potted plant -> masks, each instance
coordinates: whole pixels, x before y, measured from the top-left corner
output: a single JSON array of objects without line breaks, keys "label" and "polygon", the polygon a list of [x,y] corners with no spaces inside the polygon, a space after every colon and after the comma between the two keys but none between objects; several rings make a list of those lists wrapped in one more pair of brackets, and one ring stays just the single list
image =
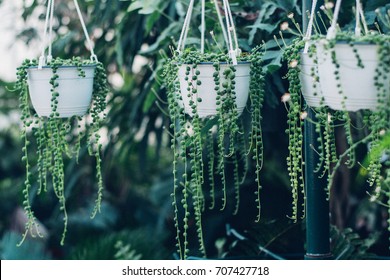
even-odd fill
[{"label": "potted plant", "polygon": [[[58,59],[50,61],[49,65],[40,67],[39,65],[33,62],[26,62],[30,65],[27,69],[27,79],[32,105],[37,113],[41,117],[54,117],[54,112],[57,117],[64,118],[74,116],[84,116],[90,106],[93,89],[93,81],[97,62],[88,60],[83,62],[80,58],[75,58],[67,61]],[[60,93],[57,97],[56,103],[52,104],[52,91],[54,83],[58,83],[58,87],[56,87],[56,91]],[[52,111],[55,107],[55,112]]]},{"label": "potted plant", "polygon": [[[369,144],[374,148],[386,132],[389,125],[389,109],[390,77],[389,71],[390,65],[390,36],[367,30],[360,2],[356,2],[356,24],[355,32],[336,31],[338,15],[342,1],[337,1],[331,26],[326,36],[317,35],[307,41],[298,39],[285,50],[285,57],[289,64],[288,77],[290,85],[288,97],[290,152],[288,163],[294,197],[294,213],[293,218],[297,219],[298,193],[304,193],[302,148],[303,119],[307,116],[301,95],[309,87],[319,98],[319,103],[312,107],[317,116],[316,129],[320,136],[318,140],[318,152],[321,159],[316,171],[321,176],[326,176],[329,189],[333,183],[333,179],[339,166],[345,163],[349,167],[356,165],[355,150],[360,144]],[[334,131],[337,126],[343,126],[348,148],[340,155],[336,155],[336,148]],[[369,164],[368,170],[371,175],[370,184],[380,186],[380,167],[378,157]],[[307,55],[311,60],[310,79],[302,79],[302,71],[306,71],[302,64],[302,51],[306,43]],[[357,125],[350,116],[358,111],[362,125]],[[357,139],[353,136],[356,131],[364,131],[364,137]],[[361,21],[365,27],[363,36],[360,26]],[[380,188],[374,187],[374,193],[382,192]]]},{"label": "potted plant", "polygon": [[[44,192],[51,186],[58,200],[63,214],[64,228],[60,244],[64,244],[67,227],[67,220],[64,171],[65,165],[65,157],[78,158],[81,146],[85,141],[90,155],[96,158],[96,175],[98,188],[96,202],[92,217],[99,212],[102,198],[103,184],[101,169],[101,148],[99,131],[105,118],[106,98],[108,90],[106,73],[102,63],[97,61],[76,1],[75,0],[77,10],[90,46],[92,55],[90,60],[83,60],[77,57],[70,59],[51,58],[51,46],[49,46],[49,56],[45,58],[45,46],[39,60],[26,60],[17,70],[17,80],[15,88],[19,93],[22,126],[21,136],[24,141],[23,154],[22,160],[26,163],[26,178],[23,192],[24,198],[23,204],[28,218],[26,225],[26,230],[20,243],[20,245],[29,233],[40,235],[37,221],[32,208],[31,197],[32,187],[37,185],[38,193]],[[47,10],[44,39],[47,34],[46,30],[50,17],[50,34],[51,34],[53,11],[53,1],[49,1]],[[30,148],[34,143],[37,148],[36,155],[37,161],[33,163]]]},{"label": "potted plant", "polygon": [[[237,45],[233,48],[233,42],[237,43],[231,12],[227,1],[222,1],[226,19],[225,27],[216,0],[215,7],[229,48],[229,52],[204,50],[204,25],[205,1],[202,1],[201,50],[183,48],[185,42],[194,2],[191,0],[178,46],[171,59],[167,58],[163,76],[168,94],[169,113],[171,121],[170,128],[172,132],[171,147],[174,155],[173,166],[174,183],[173,202],[177,232],[176,240],[180,258],[184,259],[188,257],[189,251],[188,239],[191,213],[194,215],[201,252],[206,255],[203,239],[202,224],[202,213],[206,207],[206,200],[211,200],[207,208],[214,209],[219,203],[221,211],[226,208],[227,202],[228,177],[233,177],[236,202],[234,213],[238,211],[240,196],[240,186],[244,180],[248,167],[247,157],[251,155],[255,163],[255,175],[257,187],[255,198],[259,212],[256,219],[260,219],[260,171],[262,167],[263,146],[262,142],[261,113],[264,91],[264,74],[262,68],[262,48],[256,48],[249,54],[242,54]],[[243,112],[246,107],[249,111],[251,123],[248,131],[243,129],[249,125],[244,124]],[[216,201],[216,192],[222,192],[222,202]],[[227,165],[231,165],[233,169],[232,176],[226,172]],[[223,190],[216,190],[217,183],[221,183]],[[185,171],[180,172],[179,167],[181,163]],[[244,170],[238,167],[242,163]],[[250,101],[248,107],[247,102],[248,96]],[[192,202],[193,213],[190,206]]]},{"label": "potted plant", "polygon": [[[221,99],[218,93],[221,88],[215,85],[215,79],[220,79],[220,83],[223,88],[227,89],[232,86],[232,82],[234,79],[234,89],[237,93],[235,101],[230,104],[230,109],[233,109],[232,112],[241,115],[246,105],[248,98],[249,89],[250,67],[251,63],[247,60],[240,61],[232,67],[228,56],[222,56],[218,57],[214,55],[202,54],[197,51],[187,51],[188,52],[175,57],[175,63],[180,64],[178,71],[178,76],[180,83],[180,88],[182,104],[186,113],[193,117],[196,114],[201,118],[218,115],[218,109]],[[192,105],[196,103],[196,113]]]}]

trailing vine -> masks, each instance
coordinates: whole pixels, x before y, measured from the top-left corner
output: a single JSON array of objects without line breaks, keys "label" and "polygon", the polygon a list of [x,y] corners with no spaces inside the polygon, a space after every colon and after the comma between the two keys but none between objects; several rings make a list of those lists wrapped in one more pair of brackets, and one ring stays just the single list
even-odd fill
[{"label": "trailing vine", "polygon": [[261,189],[260,174],[263,164],[263,143],[261,121],[262,120],[261,111],[264,98],[265,90],[265,75],[262,69],[262,56],[261,52],[254,52],[251,58],[251,72],[250,91],[251,111],[252,125],[250,135],[250,151],[253,155],[253,159],[255,163],[255,181],[257,185],[257,191],[255,192],[258,212],[257,214],[256,221],[260,221],[261,216],[261,212],[260,193]]},{"label": "trailing vine", "polygon": [[[287,168],[290,180],[292,195],[292,213],[290,218],[296,222],[299,218],[299,208],[300,194],[303,194],[303,199],[305,199],[304,181],[303,172],[303,122],[302,113],[303,101],[301,97],[301,86],[299,76],[300,55],[299,52],[303,46],[303,41],[297,40],[284,51],[284,56],[287,61],[289,68],[287,76],[289,83],[289,92],[284,95],[282,101],[286,104],[288,120],[288,127],[286,131],[289,137],[289,154],[287,158]],[[304,217],[304,201],[302,212]]]},{"label": "trailing vine", "polygon": [[[390,99],[390,81],[389,77],[390,67],[390,40],[388,35],[373,33],[358,37],[348,33],[339,32],[334,40],[326,40],[321,36],[313,36],[308,54],[314,64],[310,71],[310,75],[313,83],[314,95],[320,98],[320,103],[318,107],[310,108],[315,111],[316,119],[315,127],[318,135],[316,151],[320,158],[315,170],[319,177],[326,177],[328,184],[328,197],[338,168],[343,164],[352,169],[356,162],[355,150],[362,144],[368,144],[371,152],[369,153],[366,171],[368,175],[368,182],[372,189],[370,196],[370,200],[383,204],[382,197],[387,197],[387,201],[383,203],[388,207],[388,174],[388,164],[384,160],[384,154],[388,154],[390,146],[383,144],[389,131],[390,115],[389,111]],[[292,219],[296,220],[298,216],[298,206],[300,191],[304,194],[302,147],[302,116],[306,117],[304,113],[305,107],[301,96],[302,88],[302,82],[299,75],[301,70],[301,54],[305,41],[301,39],[297,39],[283,51],[289,67],[287,77],[289,81],[289,92],[282,97],[288,111],[288,128],[286,132],[289,136],[289,154],[287,161],[292,190],[293,202]],[[340,41],[349,46],[356,61],[356,69],[365,69],[364,61],[358,48],[359,44],[373,45],[377,46],[377,57],[378,63],[375,70],[374,81],[377,99],[377,105],[375,109],[369,110],[360,110],[356,116],[360,117],[363,121],[364,134],[363,138],[354,138],[355,131],[363,131],[363,129],[355,126],[348,110],[348,98],[344,92],[342,80],[344,75],[340,70],[341,66],[335,48]],[[342,110],[334,110],[328,107],[320,89],[321,80],[317,73],[318,57],[316,45],[319,41],[324,47],[324,51],[328,53],[334,68],[333,73],[341,103]],[[339,155],[336,152],[335,127],[342,126],[346,136],[347,149]]]},{"label": "trailing vine", "polygon": [[[28,219],[20,245],[31,232],[31,236],[40,235],[36,219],[32,209],[32,203],[30,195],[32,184],[38,183],[38,194],[48,191],[48,185],[52,186],[53,191],[58,200],[63,216],[64,227],[60,243],[64,245],[67,229],[68,218],[66,209],[65,182],[65,157],[78,159],[82,139],[86,138],[89,154],[95,157],[96,164],[97,196],[91,217],[95,216],[100,210],[103,191],[103,182],[101,168],[101,151],[100,136],[99,131],[105,118],[106,96],[108,92],[107,79],[103,65],[99,62],[83,61],[79,57],[66,60],[55,58],[46,65],[52,70],[52,75],[49,81],[51,88],[51,98],[50,102],[51,112],[48,117],[39,117],[30,105],[28,86],[28,69],[38,67],[38,62],[34,60],[25,60],[17,70],[17,80],[15,88],[19,93],[22,126],[21,136],[24,140],[23,155],[22,159],[26,165],[26,176],[25,187],[23,191],[24,197],[23,205]],[[60,81],[59,69],[64,66],[69,67],[76,67],[80,78],[85,77],[84,66],[95,67],[92,99],[92,103],[85,116],[79,117],[61,118],[58,109],[60,93],[58,89]],[[31,163],[28,156],[31,138],[37,142],[37,163]],[[37,165],[37,174],[31,172],[31,166]],[[85,124],[85,130],[81,129],[82,120]],[[51,184],[47,179],[51,177]]]},{"label": "trailing vine", "polygon": [[[301,93],[305,96],[307,103],[315,114],[315,120],[308,119],[307,122],[314,122],[318,145],[310,147],[320,156],[314,171],[320,178],[325,177],[327,181],[328,200],[330,196],[330,191],[339,167],[343,164],[350,168],[354,167],[357,162],[355,150],[362,144],[369,144],[371,150],[380,147],[383,136],[387,132],[389,120],[388,110],[390,89],[388,70],[389,64],[389,58],[382,55],[389,50],[389,36],[376,32],[368,30],[364,16],[356,17],[356,28],[354,33],[342,31],[336,25],[340,1],[338,1],[334,13],[329,10],[334,7],[334,3],[326,3],[320,8],[332,22],[330,29],[321,16],[321,12],[317,13],[323,25],[328,31],[327,36],[320,35],[320,28],[316,27],[315,2],[313,4],[307,34],[293,41],[284,51],[284,57],[288,64],[289,93],[284,96],[288,115],[289,154],[287,161],[293,195],[293,219],[297,219],[298,190],[297,185],[301,183],[301,188],[304,192],[304,182],[299,180],[303,170],[300,168],[304,162],[301,156],[302,144],[298,136],[303,133],[300,127],[302,116],[307,117],[305,104],[301,98]],[[373,108],[372,102],[376,101],[371,91],[366,93],[355,87],[353,94],[348,88],[344,89],[345,78],[351,79],[353,74],[349,73],[350,77],[345,77],[342,50],[351,51],[351,55],[357,63],[353,67],[361,73],[366,66],[365,61],[360,52],[360,44],[367,45],[373,45],[377,47],[377,65],[374,78],[378,108]],[[384,191],[380,186],[383,177],[382,164],[383,154],[371,154],[367,170],[370,175],[368,182],[374,188],[371,200],[377,200]],[[336,150],[335,131],[336,127],[343,127],[347,149],[338,156]],[[371,94],[365,100],[370,99],[370,104],[358,104],[357,100],[347,100],[363,94]],[[356,126],[352,117],[357,116],[357,123],[363,118],[363,128]],[[310,75],[311,80],[307,78],[307,67],[311,63]],[[364,25],[364,31],[357,34],[360,29],[360,25]],[[356,132],[365,135],[361,140]],[[359,110],[355,115],[349,112]],[[357,2],[356,10],[361,3]],[[382,15],[377,11],[380,20]],[[292,22],[296,23],[291,15]],[[369,63],[373,63],[372,57]],[[299,31],[299,26],[295,25]],[[332,96],[333,92],[337,95]]]},{"label": "trailing vine", "polygon": [[[375,70],[374,82],[378,98],[377,103],[378,104],[375,110],[364,110],[362,113],[369,131],[365,138],[357,142],[352,139],[352,134],[351,130],[352,126],[347,110],[343,110],[343,115],[342,119],[345,121],[344,126],[346,132],[347,140],[349,147],[343,157],[339,157],[339,162],[345,156],[349,157],[347,164],[351,167],[353,163],[355,150],[359,143],[369,143],[371,149],[375,149],[388,129],[390,117],[388,110],[389,106],[389,83],[388,74],[390,69],[389,62],[389,56],[390,52],[389,37],[386,35],[373,33],[360,37],[352,37],[347,34],[342,33],[335,39],[346,41],[352,49],[356,59],[356,65],[360,68],[364,68],[364,63],[360,57],[359,53],[355,46],[358,44],[373,44],[377,46],[378,58],[378,65]],[[368,182],[373,188],[374,195],[371,196],[371,200],[374,201],[380,196],[381,190],[382,173],[381,154],[375,157],[371,157],[367,169],[369,176]],[[334,170],[330,176],[329,184],[331,184],[336,170]],[[342,103],[344,108],[348,100],[345,96]],[[331,61],[337,66],[337,60],[336,58]],[[336,166],[340,165],[338,162]]]},{"label": "trailing vine", "polygon": [[[172,141],[171,146],[174,155],[173,168],[174,179],[173,200],[175,226],[177,230],[176,238],[178,253],[181,259],[187,259],[189,252],[188,243],[189,225],[188,220],[192,213],[194,217],[200,252],[206,257],[202,226],[202,213],[207,209],[213,209],[220,205],[219,210],[224,210],[228,204],[228,196],[230,185],[226,169],[232,166],[233,170],[232,177],[235,202],[233,214],[237,214],[239,210],[240,192],[240,185],[244,182],[248,167],[246,156],[252,156],[256,164],[255,173],[257,188],[255,201],[258,205],[259,212],[256,219],[260,220],[260,173],[262,166],[263,149],[261,123],[261,109],[264,95],[263,86],[264,75],[262,71],[262,53],[258,47],[249,55],[239,57],[239,64],[250,64],[250,78],[249,93],[251,120],[251,127],[249,132],[243,131],[242,121],[236,100],[238,94],[242,94],[236,90],[236,80],[237,67],[233,65],[228,55],[211,53],[204,54],[194,51],[186,51],[181,54],[177,53],[165,64],[164,77],[168,95],[169,112],[171,120]],[[205,117],[199,114],[199,106],[206,102],[199,96],[198,89],[202,84],[201,77],[201,67],[205,64],[209,64],[213,72],[214,90],[216,94],[215,102],[216,108],[214,113]],[[178,172],[179,163],[184,166],[184,172],[180,179]],[[222,197],[220,203],[215,199],[220,192]],[[180,87],[180,79],[185,81],[185,87]],[[250,144],[246,142],[245,135],[249,135]],[[184,74],[181,79],[178,75],[181,70]],[[242,162],[245,170],[239,169]],[[218,183],[223,187],[217,190]],[[192,200],[192,209],[188,206]],[[205,182],[209,183],[206,189]]]}]

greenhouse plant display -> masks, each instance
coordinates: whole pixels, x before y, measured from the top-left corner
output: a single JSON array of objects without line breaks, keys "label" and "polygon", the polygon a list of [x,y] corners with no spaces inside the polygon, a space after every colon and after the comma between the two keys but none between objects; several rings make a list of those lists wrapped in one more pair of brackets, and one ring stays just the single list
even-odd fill
[{"label": "greenhouse plant display", "polygon": [[[336,3],[331,25],[325,36],[318,34],[310,38],[298,39],[290,46],[286,48],[285,57],[289,66],[288,77],[290,85],[289,92],[289,126],[288,133],[290,138],[288,164],[291,180],[291,184],[294,190],[294,213],[297,214],[298,192],[304,193],[302,148],[303,134],[303,121],[307,116],[301,95],[301,91],[308,105],[313,109],[316,115],[316,130],[319,135],[318,142],[318,152],[321,158],[316,171],[321,177],[327,177],[329,191],[339,166],[345,164],[351,168],[356,164],[355,150],[361,144],[366,144],[371,149],[375,148],[389,129],[390,59],[390,37],[377,31],[369,31],[366,24],[362,7],[360,1],[356,1],[356,23],[354,32],[348,31],[339,31],[337,25],[342,0]],[[388,193],[385,184],[382,184],[380,156],[370,160],[367,169],[369,176],[369,183],[373,188],[372,201],[378,199],[380,195]],[[340,155],[336,154],[335,129],[339,126],[343,126],[348,148]],[[353,121],[351,114],[362,116],[360,126]],[[360,139],[356,139],[354,131],[364,132],[365,136]],[[316,98],[316,104],[311,103],[314,99],[306,98],[308,93]],[[310,33],[313,22],[313,12],[308,30]]]},{"label": "greenhouse plant display", "polygon": [[[49,0],[47,8],[44,39],[49,41],[48,55],[45,56],[45,41],[39,60],[27,60],[17,69],[17,82],[15,88],[19,92],[22,126],[21,136],[24,141],[23,158],[26,168],[26,174],[25,187],[23,191],[24,199],[23,205],[28,219],[22,241],[29,235],[40,235],[37,221],[32,208],[31,199],[32,188],[37,186],[37,193],[46,192],[50,184],[58,200],[63,214],[64,228],[61,241],[63,246],[67,229],[67,220],[64,171],[65,165],[65,156],[77,159],[81,148],[85,141],[90,155],[94,157],[96,162],[96,176],[98,188],[96,202],[92,217],[96,215],[100,210],[103,188],[103,183],[101,171],[101,148],[99,131],[105,116],[106,102],[106,96],[108,92],[107,79],[104,67],[97,59],[92,47],[77,1],[74,1],[92,55],[90,60],[83,60],[77,56],[71,59],[51,58],[51,39],[53,19],[54,0]],[[37,148],[36,154],[37,160],[35,164],[31,162],[32,154],[29,148],[34,143]]]},{"label": "greenhouse plant display", "polygon": [[[0,161],[0,184],[1,214],[0,255],[4,259],[139,260],[270,260],[387,259],[389,255],[390,161],[389,105],[390,77],[390,5],[381,1],[334,1],[330,0],[272,1],[232,0],[78,1],[41,0],[13,4],[15,25],[22,28],[13,32],[15,38],[7,42],[29,48],[27,52],[12,48],[15,53],[10,62],[19,59],[16,78],[0,75],[0,149],[5,156]],[[11,75],[16,67],[4,60],[3,70],[11,67]],[[0,10],[13,1],[0,1]],[[87,24],[81,20],[80,7]]]},{"label": "greenhouse plant display", "polygon": [[[201,50],[184,48],[194,4],[191,0],[177,49],[165,67],[164,78],[168,93],[169,113],[171,120],[172,139],[171,146],[174,156],[173,166],[174,182],[173,201],[177,234],[177,244],[180,258],[185,259],[189,253],[187,236],[191,209],[188,204],[192,201],[201,253],[206,256],[202,230],[202,213],[206,206],[206,198],[211,198],[209,209],[217,207],[215,188],[218,180],[223,187],[222,192],[221,211],[226,207],[228,190],[226,166],[232,163],[234,171],[234,184],[236,203],[234,213],[238,211],[240,195],[240,186],[245,178],[248,166],[247,157],[250,153],[256,164],[255,176],[258,188],[254,197],[259,211],[256,219],[260,219],[260,171],[262,167],[263,150],[261,124],[261,112],[264,90],[264,76],[262,68],[262,48],[256,48],[249,54],[243,54],[238,47],[237,39],[228,1],[222,1],[226,19],[225,25],[216,0],[214,3],[228,49],[227,53],[220,51],[205,51],[204,41],[205,27],[205,1],[202,2]],[[251,124],[249,132],[245,131],[242,117],[248,98],[251,105],[247,107],[250,114]],[[210,185],[210,192],[206,195],[204,185],[206,179]],[[179,163],[183,164],[185,170],[180,177],[178,169]],[[239,163],[244,165],[245,170],[239,169]]]}]

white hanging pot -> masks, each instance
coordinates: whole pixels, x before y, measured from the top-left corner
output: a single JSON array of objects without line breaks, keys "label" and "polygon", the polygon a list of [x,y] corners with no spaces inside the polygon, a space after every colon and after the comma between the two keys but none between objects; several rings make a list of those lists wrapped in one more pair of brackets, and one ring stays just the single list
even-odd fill
[{"label": "white hanging pot", "polygon": [[[326,40],[321,40],[316,43],[318,62],[318,68],[319,80],[326,105],[335,110],[357,111],[363,109],[376,110],[378,107],[378,90],[375,85],[377,75],[376,71],[379,67],[379,46],[375,44],[362,42],[356,43],[352,46],[345,42],[337,42],[333,48],[327,47],[329,40],[333,40],[337,38],[337,27],[338,17],[341,7],[341,0],[337,0],[331,25],[327,32]],[[357,0],[355,11],[356,15],[355,38],[361,37],[361,21],[367,35],[368,29],[365,21],[364,14],[361,3]],[[384,75],[382,82],[386,82],[385,93],[388,97],[390,91],[389,81],[390,73],[380,73]],[[358,57],[361,61],[362,67],[358,66]]]},{"label": "white hanging pot", "polygon": [[307,104],[311,107],[315,108],[320,106],[322,97],[322,94],[319,83],[315,81],[315,77],[312,76],[313,67],[315,72],[314,74],[318,77],[318,67],[310,57],[308,53],[301,53],[300,73],[299,75],[301,86],[302,94]]},{"label": "white hanging pot", "polygon": [[[215,69],[212,63],[200,63],[195,70],[191,65],[185,64],[180,66],[178,72],[178,76],[180,83],[180,93],[182,98],[182,102],[181,106],[184,106],[185,111],[188,115],[193,116],[192,109],[190,105],[191,100],[197,104],[197,112],[200,118],[217,115],[218,111],[217,98],[217,92],[215,89],[216,85],[214,80],[214,76]],[[236,98],[235,100],[238,114],[241,115],[246,105],[249,93],[250,77],[250,62],[240,62],[234,66],[236,70],[235,75],[235,90]],[[196,81],[186,81],[186,70],[187,66],[191,66],[191,71],[188,77],[191,80],[197,69],[200,73],[196,78],[202,83],[198,86]],[[226,68],[232,66],[221,62],[220,67],[220,83],[219,85],[222,89],[222,85],[226,80],[223,75],[223,72]],[[188,83],[190,82],[197,89],[196,94],[192,93],[192,87],[188,92]]]},{"label": "white hanging pot", "polygon": [[[57,73],[59,77],[56,81],[57,81],[59,85],[56,90],[59,94],[58,98],[57,111],[59,113],[59,117],[64,118],[74,116],[84,116],[91,104],[93,88],[93,84],[95,65],[81,67],[84,72],[85,70],[85,77],[80,77],[77,66],[63,66],[58,68]],[[34,108],[39,116],[44,117],[49,117],[52,112],[51,102],[52,96],[50,80],[53,75],[52,69],[50,67],[46,66],[41,69],[35,67],[28,69],[28,82],[30,97]]]},{"label": "white hanging pot", "polygon": [[[194,70],[191,65],[185,64],[180,66],[178,72],[178,77],[180,84],[180,92],[182,100],[178,104],[184,107],[186,113],[191,116],[195,115],[190,105],[193,101],[196,105],[197,113],[201,119],[218,114],[217,97],[217,92],[214,88],[216,87],[213,76],[215,69],[212,62],[199,63]],[[235,75],[235,101],[237,108],[237,113],[240,115],[245,108],[249,93],[250,73],[250,62],[238,62],[238,58],[241,54],[238,44],[237,36],[232,15],[229,4],[227,0],[223,0],[222,5],[226,18],[224,23],[217,1],[214,1],[215,9],[217,13],[227,50],[233,66],[236,70]],[[179,54],[184,51],[191,20],[194,3],[194,0],[190,0],[188,10],[184,22],[177,48]],[[201,4],[201,27],[200,25],[201,36],[200,53],[204,55],[206,26],[205,15],[206,1],[202,0]],[[219,87],[227,80],[223,77],[223,72],[226,68],[232,66],[225,63],[220,63],[220,81]],[[186,80],[186,69],[188,66],[193,70],[189,75],[189,81]],[[196,81],[191,81],[192,77],[195,76],[195,71],[200,71]],[[193,87],[196,87],[196,93],[193,93]],[[187,86],[190,81],[192,84],[190,88]]]},{"label": "white hanging pot", "polygon": [[[336,61],[340,66],[338,70],[332,60],[332,50],[325,48],[325,43],[320,41],[317,45],[318,63],[318,73],[322,91],[326,105],[335,110],[340,110],[357,111],[363,109],[376,110],[378,103],[378,93],[375,84],[376,70],[379,64],[378,50],[378,46],[374,44],[366,44],[362,43],[356,44],[353,47],[346,43],[336,43],[334,50],[336,57]],[[353,50],[355,48],[365,68],[359,67],[357,58]],[[339,71],[340,80],[336,79],[335,71]],[[383,73],[387,78],[387,82],[390,78],[390,73]],[[390,87],[386,87],[386,94],[389,95]]]},{"label": "white hanging pot", "polygon": [[[59,113],[59,118],[65,118],[73,116],[81,116],[85,115],[91,103],[93,88],[94,71],[97,65],[92,64],[80,67],[85,73],[85,77],[79,77],[78,66],[60,66],[57,70],[58,77],[55,81],[59,84],[54,90],[60,94],[57,98],[58,103],[56,112]],[[38,115],[42,117],[50,117],[53,111],[52,106],[52,92],[53,86],[49,83],[54,74],[50,66],[46,66],[46,63],[52,60],[52,43],[54,4],[55,0],[48,0],[42,46],[41,55],[39,59],[38,67],[32,67],[27,70],[29,91],[32,104]],[[84,22],[77,0],[73,0],[74,4],[91,54],[91,62],[98,62],[97,58],[93,50],[93,46]],[[48,53],[46,56],[46,46]]]}]

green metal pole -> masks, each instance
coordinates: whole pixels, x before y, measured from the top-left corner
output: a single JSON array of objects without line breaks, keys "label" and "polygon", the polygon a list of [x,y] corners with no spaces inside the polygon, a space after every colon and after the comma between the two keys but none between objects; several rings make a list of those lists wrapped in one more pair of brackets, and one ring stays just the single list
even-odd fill
[{"label": "green metal pole", "polygon": [[[306,203],[306,251],[305,260],[321,260],[332,259],[332,255],[330,251],[330,222],[329,203],[327,199],[327,193],[325,189],[327,183],[324,179],[320,179],[317,173],[314,172],[315,169],[319,160],[319,156],[314,150],[317,145],[318,134],[316,132],[314,122],[305,121],[304,128],[304,144],[305,166]],[[302,8],[303,30],[306,30],[308,22],[307,18],[306,11],[311,9],[312,1],[310,0],[302,0]],[[308,119],[316,121],[315,113],[312,109],[308,109]],[[318,1],[319,6],[323,4],[323,1]]]},{"label": "green metal pole", "polygon": [[[306,252],[305,259],[310,260],[314,259],[323,260],[332,258],[330,251],[330,231],[329,202],[327,199],[327,193],[325,189],[326,181],[322,179],[318,178],[318,174],[313,171],[319,159],[317,154],[313,149],[316,145],[317,134],[315,130],[315,126],[306,120],[305,125],[304,146],[305,154],[305,172],[306,194]],[[309,109],[308,118],[315,120],[315,114],[312,109]]]}]

